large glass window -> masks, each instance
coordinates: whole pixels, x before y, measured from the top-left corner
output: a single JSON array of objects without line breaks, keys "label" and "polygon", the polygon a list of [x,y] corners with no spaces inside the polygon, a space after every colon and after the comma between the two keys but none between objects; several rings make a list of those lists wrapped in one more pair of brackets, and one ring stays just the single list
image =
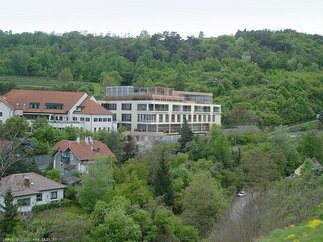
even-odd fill
[{"label": "large glass window", "polygon": [[23,199],[18,199],[17,202],[18,206],[29,206],[30,204],[30,198],[25,198]]},{"label": "large glass window", "polygon": [[163,114],[159,114],[159,121],[160,123],[163,122]]},{"label": "large glass window", "polygon": [[173,111],[182,111],[182,105],[173,105]]},{"label": "large glass window", "polygon": [[192,111],[191,110],[191,106],[189,105],[184,105],[183,107],[183,111],[188,112]]},{"label": "large glass window", "polygon": [[138,122],[156,122],[156,115],[154,114],[138,114],[137,119]]},{"label": "large glass window", "polygon": [[122,106],[122,110],[131,110],[132,108],[132,107],[131,103],[123,103]]},{"label": "large glass window", "polygon": [[155,111],[168,111],[169,107],[169,105],[163,104],[155,104]]},{"label": "large glass window", "polygon": [[146,111],[147,109],[147,104],[137,104],[137,110],[142,111]]},{"label": "large glass window", "polygon": [[117,104],[115,103],[103,103],[102,106],[107,109],[110,110],[117,110]]},{"label": "large glass window", "polygon": [[130,114],[122,114],[122,121],[129,122],[133,121],[132,120],[132,115]]}]

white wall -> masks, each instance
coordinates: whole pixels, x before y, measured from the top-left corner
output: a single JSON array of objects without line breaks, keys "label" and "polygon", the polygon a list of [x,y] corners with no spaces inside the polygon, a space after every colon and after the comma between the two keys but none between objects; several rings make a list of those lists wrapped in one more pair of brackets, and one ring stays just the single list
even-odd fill
[{"label": "white wall", "polygon": [[[64,189],[56,189],[58,190],[54,190],[44,191],[42,193],[42,201],[37,201],[37,198],[36,194],[32,195],[16,197],[14,199],[14,203],[17,203],[17,200],[21,199],[30,198],[30,205],[28,206],[22,206],[18,207],[18,211],[21,212],[27,212],[32,211],[32,207],[33,207],[36,205],[47,204],[51,202],[58,201],[62,200],[64,196]],[[51,192],[54,192],[57,191],[57,199],[51,199]],[[0,198],[0,204],[4,204],[4,198],[2,195]]]},{"label": "white wall", "polygon": [[0,116],[0,123],[5,123],[7,119],[13,116],[13,110],[11,110],[8,106],[7,107],[4,103],[0,102],[0,113],[2,113],[2,116]]}]

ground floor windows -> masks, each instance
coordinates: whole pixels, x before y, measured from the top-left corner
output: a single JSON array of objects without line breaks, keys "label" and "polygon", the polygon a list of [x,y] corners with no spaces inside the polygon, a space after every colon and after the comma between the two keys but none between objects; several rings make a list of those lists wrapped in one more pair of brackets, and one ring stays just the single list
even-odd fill
[{"label": "ground floor windows", "polygon": [[55,192],[51,192],[51,199],[54,200],[52,199],[57,199],[57,191],[53,191]]},{"label": "ground floor windows", "polygon": [[25,199],[18,199],[17,202],[18,206],[30,206],[30,200],[32,199],[28,198],[23,198]]}]

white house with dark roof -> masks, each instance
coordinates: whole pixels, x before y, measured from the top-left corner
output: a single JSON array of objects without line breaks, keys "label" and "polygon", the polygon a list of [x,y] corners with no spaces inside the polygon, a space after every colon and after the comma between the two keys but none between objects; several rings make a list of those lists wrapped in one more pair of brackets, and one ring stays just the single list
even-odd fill
[{"label": "white house with dark roof", "polygon": [[108,110],[102,107],[93,96],[89,96],[84,92],[68,92],[58,91],[36,90],[11,90],[0,98],[0,119],[3,124],[10,117],[17,115],[26,117],[30,123],[35,119],[40,117],[48,119],[50,125],[56,128],[64,128],[70,126],[84,129],[95,132],[101,130],[108,130],[108,131],[116,129],[116,124],[112,119],[112,113]]},{"label": "white house with dark roof", "polygon": [[29,173],[23,173],[13,174],[8,176],[1,179],[0,184],[0,204],[4,205],[4,199],[7,191],[11,191],[14,198],[14,203],[18,203],[18,211],[23,212],[27,212],[32,211],[32,207],[36,205],[40,205],[58,201],[62,200],[64,195],[64,190],[67,186],[49,179],[33,172]]}]

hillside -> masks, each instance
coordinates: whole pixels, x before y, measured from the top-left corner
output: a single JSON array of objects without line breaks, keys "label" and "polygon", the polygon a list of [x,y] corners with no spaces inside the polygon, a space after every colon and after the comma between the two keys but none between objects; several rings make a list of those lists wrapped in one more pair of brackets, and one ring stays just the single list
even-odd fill
[{"label": "hillside", "polygon": [[[6,91],[10,85],[20,88],[53,88],[67,90],[81,89],[101,96],[104,85],[133,85],[137,87],[158,86],[172,87],[181,90],[213,92],[215,101],[223,105],[223,125],[256,124],[262,128],[284,124],[292,124],[315,119],[315,114],[323,110],[323,36],[298,33],[292,30],[287,30],[274,32],[269,30],[249,31],[238,31],[234,36],[222,36],[211,38],[204,38],[202,32],[198,38],[190,36],[185,39],[173,32],[166,32],[150,35],[144,31],[137,37],[102,36],[76,32],[65,33],[61,35],[40,33],[42,32],[16,34],[0,31],[0,77],[0,94]],[[17,77],[9,78],[13,76],[29,77],[35,84],[24,84],[17,82]],[[14,86],[9,82],[14,81]]]}]

